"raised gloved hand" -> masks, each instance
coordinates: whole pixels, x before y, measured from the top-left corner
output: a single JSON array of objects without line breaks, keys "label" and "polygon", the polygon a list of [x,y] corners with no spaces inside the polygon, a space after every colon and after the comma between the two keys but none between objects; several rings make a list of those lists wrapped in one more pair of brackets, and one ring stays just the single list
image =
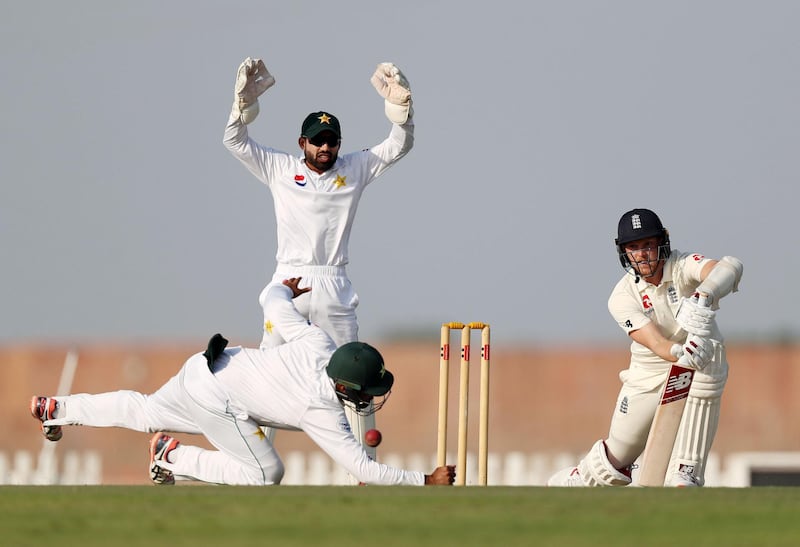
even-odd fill
[{"label": "raised gloved hand", "polygon": [[683,352],[683,359],[687,361],[689,366],[697,370],[701,370],[714,358],[714,345],[711,339],[695,335],[689,335],[682,348]]},{"label": "raised gloved hand", "polygon": [[275,84],[275,79],[266,68],[262,60],[248,57],[240,64],[237,74],[235,89],[234,111],[239,115],[243,123],[248,124],[254,120],[259,112],[258,97]]},{"label": "raised gloved hand", "polygon": [[403,125],[413,114],[411,91],[408,81],[401,71],[392,63],[385,62],[378,65],[370,80],[372,84],[385,101],[385,112],[388,119],[393,123]]},{"label": "raised gloved hand", "polygon": [[681,328],[688,333],[699,336],[709,336],[712,331],[713,322],[715,315],[715,311],[708,307],[699,304],[697,298],[682,298],[676,316],[676,321]]}]

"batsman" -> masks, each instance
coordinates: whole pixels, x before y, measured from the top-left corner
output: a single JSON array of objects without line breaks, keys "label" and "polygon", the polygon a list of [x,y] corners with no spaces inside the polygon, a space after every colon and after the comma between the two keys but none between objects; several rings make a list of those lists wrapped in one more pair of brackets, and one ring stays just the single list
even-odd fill
[{"label": "batsman", "polygon": [[[685,253],[671,249],[669,234],[654,211],[639,208],[628,211],[620,218],[615,242],[619,260],[626,273],[614,288],[608,301],[609,312],[631,340],[631,356],[628,368],[620,372],[621,387],[611,421],[608,437],[597,441],[578,465],[559,471],[549,479],[548,486],[625,486],[632,483],[632,466],[644,450],[668,371],[683,356],[682,362],[695,371],[667,467],[664,486],[704,486],[706,462],[716,433],[720,415],[720,400],[728,377],[728,364],[722,336],[716,323],[715,316],[722,298],[737,290],[744,267],[737,258],[728,255],[716,261],[698,253]],[[707,305],[702,305],[696,295],[704,294]]]},{"label": "batsman", "polygon": [[[343,134],[338,117],[323,110],[309,113],[302,122],[298,139],[300,155],[294,155],[261,145],[249,137],[248,126],[260,112],[259,97],[276,82],[262,60],[247,57],[238,70],[233,108],[224,132],[224,145],[253,175],[269,188],[272,196],[277,228],[277,264],[273,277],[260,294],[259,301],[264,312],[262,348],[271,348],[283,343],[265,304],[266,295],[271,287],[288,278],[302,277],[312,290],[297,299],[296,306],[304,316],[327,332],[338,346],[358,340],[357,308],[359,300],[345,269],[349,261],[349,239],[359,202],[365,188],[411,150],[414,142],[413,110],[410,86],[404,74],[392,63],[379,63],[370,81],[384,102],[384,113],[392,124],[388,137],[377,145],[340,156]],[[363,443],[363,433],[375,427],[374,415],[359,415],[348,409],[347,414],[356,437]],[[375,460],[376,448],[366,446],[368,454]],[[274,430],[267,433],[272,439]]]}]

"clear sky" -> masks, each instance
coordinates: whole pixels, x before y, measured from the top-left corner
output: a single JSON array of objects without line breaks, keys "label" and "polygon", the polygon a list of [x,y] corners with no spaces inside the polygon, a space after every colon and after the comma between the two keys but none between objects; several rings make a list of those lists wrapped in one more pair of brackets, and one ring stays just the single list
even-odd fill
[{"label": "clear sky", "polygon": [[624,343],[624,336],[607,313],[606,300],[622,273],[613,244],[618,216],[635,206],[656,209],[670,232],[674,248],[713,256],[736,255],[746,266],[740,292],[726,299],[717,317],[729,338],[800,334],[797,184],[800,173],[800,3],[793,1],[615,1],[371,2],[353,0],[249,3],[170,1],[7,2],[0,23],[2,138],[0,145],[0,246],[2,250],[0,343],[70,341],[205,339],[218,330],[237,343],[254,344],[260,340],[261,311],[256,298],[274,267],[275,225],[270,194],[222,146],[222,133],[230,109],[237,66],[247,56],[262,57],[278,83],[261,98],[261,115],[250,127],[252,137],[264,144],[296,153],[300,122],[307,113],[322,108],[338,115],[343,125],[343,153],[366,147],[384,139],[390,127],[369,78],[378,62],[393,61],[406,73],[414,93],[417,136],[414,150],[365,192],[354,229],[349,273],[360,295],[361,338],[368,341],[421,332],[435,337],[442,320],[491,322],[494,340],[535,344]]}]

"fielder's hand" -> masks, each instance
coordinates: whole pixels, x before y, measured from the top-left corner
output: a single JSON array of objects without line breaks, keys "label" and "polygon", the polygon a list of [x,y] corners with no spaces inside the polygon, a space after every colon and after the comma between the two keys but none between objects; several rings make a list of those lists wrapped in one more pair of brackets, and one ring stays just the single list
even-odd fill
[{"label": "fielder's hand", "polygon": [[689,335],[683,347],[683,358],[688,361],[689,366],[697,370],[701,370],[706,367],[709,362],[713,359],[715,349],[711,339],[694,335]]},{"label": "fielder's hand", "polygon": [[444,466],[438,467],[429,475],[425,475],[425,485],[451,485],[454,483],[455,475],[455,466],[451,465]]},{"label": "fielder's hand", "polygon": [[375,89],[385,101],[385,113],[391,122],[402,125],[413,115],[411,92],[408,81],[401,71],[393,63],[385,62],[378,65],[370,80]]},{"label": "fielder's hand", "polygon": [[294,277],[282,281],[282,284],[288,287],[292,290],[292,298],[295,298],[307,292],[311,291],[311,287],[305,287],[301,288],[298,286],[303,277]]},{"label": "fielder's hand", "polygon": [[247,124],[253,121],[259,113],[258,97],[275,84],[275,79],[266,68],[262,60],[248,57],[239,65],[235,86],[235,99],[234,108],[239,114],[243,123]]},{"label": "fielder's hand", "polygon": [[685,331],[690,334],[708,337],[711,333],[715,315],[715,311],[708,307],[700,305],[696,298],[683,298],[676,315],[676,320],[679,326]]}]

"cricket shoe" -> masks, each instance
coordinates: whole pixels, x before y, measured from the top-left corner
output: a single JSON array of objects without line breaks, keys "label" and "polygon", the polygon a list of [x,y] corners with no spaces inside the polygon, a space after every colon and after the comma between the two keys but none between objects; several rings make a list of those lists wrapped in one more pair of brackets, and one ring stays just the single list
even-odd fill
[{"label": "cricket shoe", "polygon": [[669,482],[669,486],[678,487],[698,487],[702,486],[698,478],[693,475],[694,467],[681,464],[678,470],[674,473]]},{"label": "cricket shoe", "polygon": [[578,467],[570,467],[561,470],[552,475],[547,482],[547,487],[583,487],[587,486],[582,479]]},{"label": "cricket shoe", "polygon": [[54,398],[38,396],[33,396],[30,403],[30,409],[33,417],[40,421],[40,427],[42,432],[47,439],[51,441],[57,441],[61,439],[63,435],[63,431],[61,426],[45,426],[43,422],[54,418],[54,414],[58,407],[58,402]]},{"label": "cricket shoe", "polygon": [[149,450],[150,458],[149,472],[151,481],[156,484],[165,485],[173,485],[175,482],[174,474],[169,470],[160,466],[158,462],[165,462],[170,463],[168,457],[171,452],[180,445],[179,440],[160,432],[151,437]]}]

